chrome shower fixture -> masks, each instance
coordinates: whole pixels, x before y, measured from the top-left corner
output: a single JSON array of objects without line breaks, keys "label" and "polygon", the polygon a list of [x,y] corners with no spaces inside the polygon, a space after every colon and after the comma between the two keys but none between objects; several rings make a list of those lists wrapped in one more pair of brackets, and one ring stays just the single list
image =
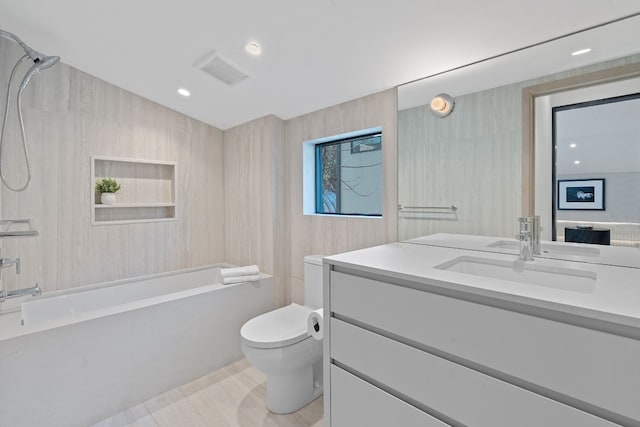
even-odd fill
[{"label": "chrome shower fixture", "polygon": [[57,63],[61,58],[57,56],[45,56],[35,62],[32,66],[28,71],[20,84],[19,91],[24,90],[33,76],[43,70],[51,67]]},{"label": "chrome shower fixture", "polygon": [[[0,36],[11,39],[24,49],[25,54],[16,62],[9,79],[5,105],[5,109],[0,132],[0,178],[3,184],[9,189],[17,192],[24,191],[28,186],[31,180],[31,170],[23,119],[22,114],[21,102],[22,92],[25,90],[33,76],[41,71],[51,67],[61,60],[59,56],[47,56],[31,48],[27,45],[18,37],[12,33],[0,30]],[[7,121],[14,76],[19,66],[27,59],[31,59],[34,63],[24,76],[17,92],[17,109],[22,139],[22,145],[27,172],[27,178],[25,184],[20,187],[12,187],[7,181],[5,175],[2,161],[2,157],[4,145],[4,136],[5,126]]]},{"label": "chrome shower fixture", "polygon": [[14,34],[0,29],[0,35],[14,40],[18,44],[22,47],[29,58],[35,62],[38,62],[43,56],[43,55],[35,51],[27,45],[18,37]]}]

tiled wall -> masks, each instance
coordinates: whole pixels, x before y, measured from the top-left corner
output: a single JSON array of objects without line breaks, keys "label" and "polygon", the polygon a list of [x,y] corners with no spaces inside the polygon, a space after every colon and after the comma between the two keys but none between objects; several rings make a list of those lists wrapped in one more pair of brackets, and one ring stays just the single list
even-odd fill
[{"label": "tiled wall", "polygon": [[521,210],[521,113],[519,109],[521,86],[509,86],[458,97],[452,114],[444,118],[434,116],[427,105],[400,111],[398,120],[399,138],[399,203],[408,206],[442,207],[456,205],[459,209],[455,212],[440,209],[404,210],[400,212],[398,222],[400,239],[406,239],[441,232],[505,236],[514,235],[515,220]]},{"label": "tiled wall", "polygon": [[[393,89],[341,104],[289,120],[285,123],[285,136],[288,201],[288,222],[289,226],[288,241],[290,248],[287,263],[287,287],[292,302],[302,303],[304,294],[304,278],[303,262],[304,256],[310,254],[330,255],[342,252],[390,242],[397,240],[397,130],[397,89]],[[382,127],[383,139],[382,146],[383,168],[383,215],[379,218],[338,217],[307,215],[303,215],[302,168],[302,142],[358,130],[376,127]]]},{"label": "tiled wall", "polygon": [[282,306],[286,300],[282,262],[285,239],[282,235],[286,222],[282,218],[284,214],[284,199],[286,192],[284,186],[284,167],[281,154],[282,147],[283,121],[274,116],[267,116],[228,130],[224,132],[224,166],[225,232],[225,259],[233,264],[244,265],[258,264],[262,271],[273,275],[276,292],[276,301]]},{"label": "tiled wall", "polygon": [[[224,260],[223,134],[220,130],[144,99],[66,65],[60,63],[33,78],[24,95],[24,116],[34,181],[22,194],[0,189],[1,219],[32,218],[40,233],[39,237],[0,241],[3,256],[21,258],[22,272],[19,276],[10,268],[1,272],[4,289],[33,286],[37,282],[46,291],[190,267]],[[90,155],[173,161],[177,163],[177,221],[142,224],[92,226],[90,204],[94,184],[90,174]],[[3,163],[10,178],[19,181],[16,171],[21,165],[17,119],[12,106]],[[0,42],[0,97],[4,100],[10,70],[22,50],[3,38]]]},{"label": "tiled wall", "polygon": [[[443,231],[510,236],[520,209],[521,168],[520,91],[525,85],[624,63],[620,60],[459,98],[454,115],[444,120],[434,119],[423,106],[400,113],[401,149],[398,155],[397,126],[397,91],[392,89],[288,120],[268,115],[224,132],[175,112],[60,63],[35,77],[25,94],[24,109],[34,177],[30,188],[22,194],[0,189],[1,218],[32,218],[41,234],[38,238],[1,241],[2,256],[22,258],[23,273],[17,277],[12,270],[2,271],[5,289],[33,286],[37,281],[46,291],[224,261],[254,265],[275,276],[277,305],[303,301],[303,257],[308,254],[331,254],[394,241],[400,238]],[[378,126],[383,128],[383,217],[379,218],[322,217],[302,214],[302,144],[306,141]],[[93,184],[90,175],[90,155],[176,161],[177,165],[178,221],[143,224],[91,226],[90,198]],[[400,216],[400,234],[397,210],[398,199],[404,204],[433,205],[459,204],[460,209],[454,222],[448,217],[432,221],[417,220]],[[21,168],[15,114],[10,119],[3,162],[11,180]],[[8,60],[0,64],[0,81],[7,82],[12,63],[21,52],[8,41],[0,40],[0,55]],[[502,114],[498,106],[513,106]],[[416,162],[423,158],[432,159],[433,163]],[[0,96],[4,97],[5,86],[0,85]],[[414,124],[415,119],[431,125]],[[398,191],[398,171],[402,185]]]},{"label": "tiled wall", "polygon": [[[258,264],[262,270],[274,275],[277,292],[276,301],[279,306],[292,302],[303,303],[304,287],[303,258],[309,254],[332,254],[389,242],[396,240],[396,206],[397,202],[396,163],[396,138],[397,92],[393,89],[285,121],[269,116],[225,131],[226,256],[228,261],[239,264]],[[306,141],[378,126],[383,127],[383,218],[347,218],[303,215],[302,190],[302,144]]]},{"label": "tiled wall", "polygon": [[[223,261],[244,265],[257,263],[262,270],[275,276],[277,305],[303,301],[303,256],[309,254],[331,254],[397,240],[396,136],[397,92],[393,89],[285,121],[273,116],[258,119],[224,132],[163,107],[61,63],[34,78],[25,95],[24,110],[34,177],[31,186],[23,194],[0,189],[1,218],[33,218],[41,237],[0,242],[3,255],[22,258],[23,272],[19,277],[7,269],[3,274],[5,288],[28,287],[37,282],[47,291]],[[302,214],[302,143],[309,140],[377,126],[383,127],[383,218],[347,218],[306,216]],[[91,225],[90,200],[93,184],[90,174],[90,155],[173,161],[177,163],[177,221],[120,225]],[[16,177],[20,156],[16,151],[17,129],[14,122],[8,130],[5,163],[9,177]],[[2,58],[18,58],[20,51],[2,40],[0,50]],[[12,65],[10,60],[1,62],[0,80],[6,82]]]}]

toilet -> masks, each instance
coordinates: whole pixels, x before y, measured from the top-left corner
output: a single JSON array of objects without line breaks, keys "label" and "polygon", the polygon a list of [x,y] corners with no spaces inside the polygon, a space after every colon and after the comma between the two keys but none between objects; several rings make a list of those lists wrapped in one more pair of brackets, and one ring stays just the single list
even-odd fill
[{"label": "toilet", "polygon": [[323,300],[322,255],[311,255],[304,258],[304,285],[305,291],[304,306],[293,303],[289,305],[258,316],[246,322],[241,329],[241,345],[243,353],[250,363],[266,375],[266,406],[269,411],[279,414],[285,414],[295,412],[317,398],[322,394],[322,341],[314,339],[307,332],[307,319],[311,312],[322,307]]}]

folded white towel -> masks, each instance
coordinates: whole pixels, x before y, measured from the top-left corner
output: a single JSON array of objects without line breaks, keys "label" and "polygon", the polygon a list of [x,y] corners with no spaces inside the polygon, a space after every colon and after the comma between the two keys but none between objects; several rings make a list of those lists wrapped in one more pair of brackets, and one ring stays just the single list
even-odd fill
[{"label": "folded white towel", "polygon": [[223,268],[220,270],[222,278],[229,277],[246,276],[259,274],[259,267],[256,265],[252,265],[248,266],[229,268]]},{"label": "folded white towel", "polygon": [[261,275],[258,274],[254,275],[237,276],[229,277],[223,277],[222,279],[222,283],[225,284],[230,284],[256,281],[260,280],[260,276]]}]

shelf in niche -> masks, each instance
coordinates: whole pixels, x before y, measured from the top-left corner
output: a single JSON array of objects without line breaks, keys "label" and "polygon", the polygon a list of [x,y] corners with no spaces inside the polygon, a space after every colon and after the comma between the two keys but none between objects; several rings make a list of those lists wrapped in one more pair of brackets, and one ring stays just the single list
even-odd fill
[{"label": "shelf in niche", "polygon": [[175,207],[175,203],[116,203],[111,205],[105,204],[96,204],[95,207],[97,209],[113,209],[122,208],[157,207]]},{"label": "shelf in niche", "polygon": [[[91,197],[92,225],[105,225],[150,222],[171,221],[176,219],[176,166],[174,162],[139,159],[91,156]],[[99,196],[95,190],[95,183],[103,178],[113,178],[121,185],[121,189],[117,194],[117,203],[109,205],[100,203]]]}]

